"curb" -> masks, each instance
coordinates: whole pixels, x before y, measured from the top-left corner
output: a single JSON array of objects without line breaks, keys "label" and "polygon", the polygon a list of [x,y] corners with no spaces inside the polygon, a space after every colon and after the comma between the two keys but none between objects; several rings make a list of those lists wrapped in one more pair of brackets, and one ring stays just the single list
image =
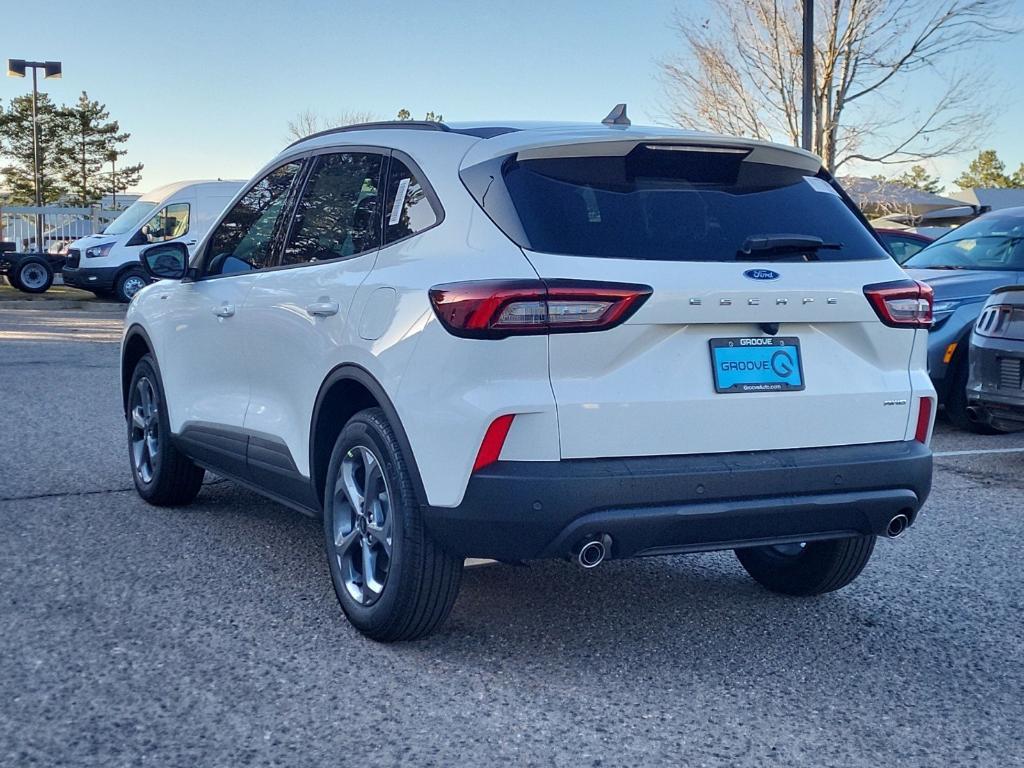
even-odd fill
[{"label": "curb", "polygon": [[35,300],[25,299],[23,300],[0,300],[0,310],[80,310],[100,312],[113,312],[124,313],[127,308],[126,304],[85,300],[55,300],[41,299]]}]

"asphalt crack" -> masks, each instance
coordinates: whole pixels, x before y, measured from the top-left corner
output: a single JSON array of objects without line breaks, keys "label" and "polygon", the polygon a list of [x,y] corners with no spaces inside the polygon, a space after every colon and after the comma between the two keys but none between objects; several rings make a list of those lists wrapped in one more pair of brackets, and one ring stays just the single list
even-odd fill
[{"label": "asphalt crack", "polygon": [[[122,493],[136,490],[134,486],[120,488],[57,492],[46,493],[22,496],[16,496],[0,497],[0,503],[7,502],[86,496]],[[218,479],[203,483],[204,487],[215,485],[227,482],[223,477]]]}]

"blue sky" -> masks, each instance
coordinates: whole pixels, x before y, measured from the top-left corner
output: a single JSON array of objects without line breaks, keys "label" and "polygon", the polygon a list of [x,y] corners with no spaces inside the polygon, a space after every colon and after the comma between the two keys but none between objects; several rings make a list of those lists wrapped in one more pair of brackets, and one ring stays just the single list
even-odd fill
[{"label": "blue sky", "polygon": [[[669,21],[676,6],[699,12],[705,0],[524,0],[479,3],[466,0],[327,2],[206,0],[165,3],[49,0],[45,6],[46,22],[40,23],[40,6],[19,2],[5,4],[2,58],[61,59],[65,77],[40,85],[57,101],[72,102],[81,90],[106,103],[114,117],[131,133],[129,160],[145,162],[141,190],[186,177],[247,178],[286,143],[286,122],[307,107],[331,116],[346,110],[369,111],[388,118],[405,106],[418,117],[428,110],[442,111],[446,119],[511,119],[599,120],[618,101],[627,101],[634,122],[658,122],[663,101],[656,60],[679,49]],[[1012,94],[996,112],[979,146],[994,147],[1013,169],[1024,159],[1024,102],[1015,83],[1024,65],[1024,47],[1018,39],[989,50],[997,93]],[[24,93],[28,81],[0,77],[0,100]],[[933,168],[950,182],[971,155],[937,163]],[[928,97],[908,88],[907,101]],[[38,23],[40,35],[29,33]]]}]

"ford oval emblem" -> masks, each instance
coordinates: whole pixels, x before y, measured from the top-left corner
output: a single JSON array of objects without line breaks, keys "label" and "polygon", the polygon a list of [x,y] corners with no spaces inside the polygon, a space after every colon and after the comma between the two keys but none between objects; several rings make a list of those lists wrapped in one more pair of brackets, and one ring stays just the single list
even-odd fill
[{"label": "ford oval emblem", "polygon": [[779,278],[780,274],[772,270],[766,269],[751,269],[744,272],[743,275],[749,279],[762,281],[769,280],[775,280]]}]

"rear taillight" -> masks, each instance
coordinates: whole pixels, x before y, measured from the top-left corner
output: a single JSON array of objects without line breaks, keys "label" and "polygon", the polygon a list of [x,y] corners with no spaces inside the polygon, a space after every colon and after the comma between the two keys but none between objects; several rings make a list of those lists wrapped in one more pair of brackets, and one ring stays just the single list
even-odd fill
[{"label": "rear taillight", "polygon": [[483,439],[473,466],[473,473],[498,461],[501,452],[514,419],[514,413],[497,417],[488,428]]},{"label": "rear taillight", "polygon": [[887,326],[901,328],[929,328],[932,321],[933,291],[929,285],[911,280],[897,281],[864,286],[864,294],[875,310],[880,320]]},{"label": "rear taillight", "polygon": [[[998,337],[1021,338],[1019,331],[1024,331],[1024,308],[1012,305],[997,305],[985,306],[975,326],[975,330],[979,335],[987,337]],[[1011,328],[1016,328],[1016,332],[1011,332]]]},{"label": "rear taillight", "polygon": [[915,433],[915,441],[926,445],[932,420],[933,399],[925,397],[920,399],[919,409],[917,423]]},{"label": "rear taillight", "polygon": [[494,280],[453,283],[434,286],[429,293],[432,305],[437,316],[446,329],[454,335],[466,338],[500,339],[515,335],[528,335],[605,330],[621,323],[634,313],[652,293],[652,288],[645,285],[559,279],[555,280]]}]

